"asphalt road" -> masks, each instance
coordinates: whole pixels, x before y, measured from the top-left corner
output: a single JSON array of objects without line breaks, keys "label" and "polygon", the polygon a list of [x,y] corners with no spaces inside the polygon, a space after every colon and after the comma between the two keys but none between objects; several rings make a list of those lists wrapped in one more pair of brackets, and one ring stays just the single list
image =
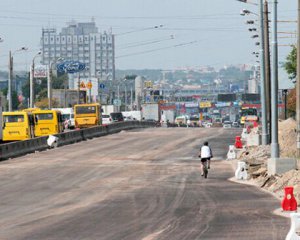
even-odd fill
[{"label": "asphalt road", "polygon": [[[273,210],[279,207],[280,203],[270,195],[251,186],[234,183],[226,180],[234,175],[231,164],[224,160],[229,145],[240,130],[232,129],[184,129],[157,129],[124,132],[14,159],[0,163],[0,240],[134,240],[193,240],[197,239],[226,240],[240,239],[259,240],[284,239],[290,226],[289,220],[272,214]],[[203,179],[200,175],[200,165],[197,157],[199,146],[204,140],[208,140],[213,149],[215,159],[212,163],[208,179]]]}]

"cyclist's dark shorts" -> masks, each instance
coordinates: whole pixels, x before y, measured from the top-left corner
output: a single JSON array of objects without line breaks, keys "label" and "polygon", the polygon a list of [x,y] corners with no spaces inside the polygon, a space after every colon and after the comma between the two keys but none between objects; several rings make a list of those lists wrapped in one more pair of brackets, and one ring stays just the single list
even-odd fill
[{"label": "cyclist's dark shorts", "polygon": [[211,159],[209,158],[201,158],[201,162],[205,162]]}]

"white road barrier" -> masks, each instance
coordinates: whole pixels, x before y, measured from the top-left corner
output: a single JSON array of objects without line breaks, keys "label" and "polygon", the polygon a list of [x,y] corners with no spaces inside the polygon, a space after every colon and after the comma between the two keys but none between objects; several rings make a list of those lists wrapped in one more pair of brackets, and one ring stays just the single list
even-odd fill
[{"label": "white road barrier", "polygon": [[49,135],[48,140],[47,138],[47,143],[49,147],[54,148],[58,146],[58,142],[59,138],[52,135]]},{"label": "white road barrier", "polygon": [[235,178],[238,180],[247,180],[248,176],[246,168],[247,167],[245,162],[239,161],[238,164],[237,168],[235,172]]},{"label": "white road barrier", "polygon": [[243,128],[243,130],[241,136],[242,139],[246,139],[248,135],[248,133],[247,128]]},{"label": "white road barrier", "polygon": [[229,160],[236,159],[237,155],[236,154],[234,145],[229,145],[229,150],[227,154],[227,159]]},{"label": "white road barrier", "polygon": [[289,232],[286,237],[286,240],[300,240],[300,213],[292,213],[290,214],[291,218],[291,227]]}]

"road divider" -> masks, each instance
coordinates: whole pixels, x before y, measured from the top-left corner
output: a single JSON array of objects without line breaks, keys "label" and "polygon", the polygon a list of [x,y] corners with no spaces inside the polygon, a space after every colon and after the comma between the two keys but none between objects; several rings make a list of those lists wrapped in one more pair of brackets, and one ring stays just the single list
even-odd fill
[{"label": "road divider", "polygon": [[[139,121],[129,121],[127,122],[120,122],[112,124],[105,126],[101,126],[93,127],[85,129],[78,130],[62,133],[55,135],[56,142],[58,147],[65,145],[74,143],[97,137],[105,136],[105,135],[117,133],[124,130],[155,127],[155,122]],[[7,143],[0,145],[0,160],[4,160],[20,156],[38,151],[42,151],[50,148],[48,144],[48,140],[49,136],[44,136],[36,138],[22,141]]]},{"label": "road divider", "polygon": [[235,172],[235,178],[238,180],[247,180],[248,176],[247,172],[247,168],[246,170],[247,166],[246,163],[242,161],[239,161],[237,167],[236,171]]},{"label": "road divider", "polygon": [[286,238],[286,240],[300,240],[300,213],[292,213],[290,214],[291,218],[291,226],[290,230],[287,235]]}]

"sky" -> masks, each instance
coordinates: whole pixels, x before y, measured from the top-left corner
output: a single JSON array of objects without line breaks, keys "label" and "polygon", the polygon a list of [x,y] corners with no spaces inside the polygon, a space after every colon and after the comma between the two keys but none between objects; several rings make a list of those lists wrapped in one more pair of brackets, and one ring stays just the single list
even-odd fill
[{"label": "sky", "polygon": [[[56,27],[58,31],[70,21],[86,22],[94,18],[100,31],[112,31],[115,35],[116,69],[159,69],[170,70],[182,67],[212,66],[218,68],[225,65],[238,64],[257,64],[256,59],[252,52],[259,50],[255,43],[258,39],[250,38],[253,34],[248,31],[249,25],[245,24],[246,20],[256,20],[257,16],[253,14],[248,16],[240,16],[240,10],[247,9],[254,13],[258,13],[258,7],[253,4],[247,4],[232,0],[98,0],[53,0],[49,1],[35,0],[0,0],[0,37],[5,40],[0,44],[0,70],[7,70],[9,49],[14,53],[15,70],[28,70],[31,61],[40,48],[40,40],[43,27]],[[294,35],[285,32],[296,32],[296,22],[287,23],[279,22],[278,27],[279,35],[279,61],[284,62],[290,50],[289,44],[293,44],[297,41]],[[279,0],[278,9],[278,21],[293,21],[297,20],[297,0]],[[27,52],[14,52],[24,46],[29,48]],[[259,0],[253,0],[254,3]]]}]

